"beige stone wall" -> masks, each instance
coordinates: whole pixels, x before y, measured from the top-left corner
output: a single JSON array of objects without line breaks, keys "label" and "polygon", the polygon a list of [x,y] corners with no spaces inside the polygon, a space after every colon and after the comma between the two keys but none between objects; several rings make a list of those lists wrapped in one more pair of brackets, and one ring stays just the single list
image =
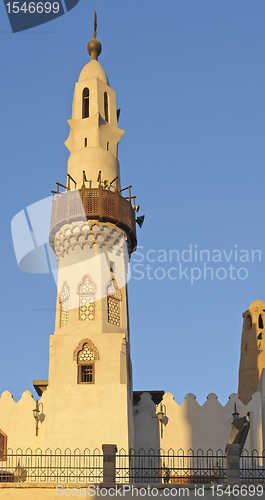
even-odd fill
[{"label": "beige stone wall", "polygon": [[228,441],[231,419],[236,406],[241,418],[249,411],[253,412],[253,427],[247,438],[245,449],[256,449],[261,453],[263,449],[262,414],[262,402],[261,393],[257,392],[253,396],[249,404],[245,406],[236,394],[231,395],[226,405],[222,406],[219,402],[215,394],[210,394],[203,406],[199,405],[193,394],[188,394],[181,406],[176,403],[172,394],[168,393],[164,395],[162,402],[165,415],[163,429],[163,437],[161,437],[161,426],[155,413],[159,411],[160,405],[156,407],[144,393],[140,402],[135,409],[135,439],[137,451],[142,447],[147,450],[151,448],[167,450],[173,449],[176,454],[180,448],[187,452],[190,448],[196,451],[201,448],[204,453],[211,448],[215,453],[219,448],[224,452]]},{"label": "beige stone wall", "polygon": [[[46,419],[42,424],[39,424],[39,429],[38,436],[36,436],[36,423],[32,413],[36,405],[32,395],[29,391],[25,391],[18,402],[15,402],[10,392],[6,391],[1,395],[0,402],[0,428],[7,436],[7,448],[11,448],[14,452],[20,447],[24,452],[28,447],[35,451],[37,447],[44,448]],[[41,404],[41,410],[45,414],[47,410],[46,401],[46,396],[45,392],[40,400]],[[1,461],[0,463],[0,470],[1,468]]]},{"label": "beige stone wall", "polygon": [[[225,490],[226,485],[219,485],[219,495],[217,495],[217,485],[189,485],[185,484],[181,485],[164,485],[154,484],[142,484],[134,485],[134,491],[131,486],[125,484],[125,492],[122,485],[116,485],[120,492],[116,494],[115,485],[102,485],[98,492],[93,489],[90,484],[90,492],[95,492],[95,496],[89,496],[88,491],[89,485],[78,484],[76,485],[71,484],[65,485],[64,490],[55,486],[37,485],[6,485],[0,486],[0,500],[54,500],[58,498],[106,498],[108,499],[120,497],[127,499],[144,497],[155,498],[161,497],[168,498],[187,498],[202,498],[206,500],[217,498],[221,496],[220,492]],[[222,494],[223,498],[236,498],[239,500],[243,500],[250,497],[256,499],[265,498],[265,488],[261,485],[254,490],[255,494],[245,496],[248,487],[240,484],[236,491],[236,495],[231,494],[229,495]],[[243,490],[243,495],[237,493],[241,487]],[[250,491],[253,492],[253,484]]]}]

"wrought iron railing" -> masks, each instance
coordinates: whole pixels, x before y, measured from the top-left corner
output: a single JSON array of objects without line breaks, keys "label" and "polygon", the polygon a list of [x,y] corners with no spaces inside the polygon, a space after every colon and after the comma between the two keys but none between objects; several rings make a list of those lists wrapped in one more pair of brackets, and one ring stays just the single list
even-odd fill
[{"label": "wrought iron railing", "polygon": [[39,483],[52,482],[56,484],[71,483],[99,483],[103,481],[103,454],[97,448],[91,452],[88,448],[82,452],[78,449],[72,452],[68,449],[63,452],[58,448],[53,453],[49,448],[44,451],[37,449],[34,453],[29,447],[24,453],[20,448],[14,452],[9,448],[6,455],[6,460],[0,462],[0,482],[22,482]]},{"label": "wrought iron railing", "polygon": [[169,483],[178,484],[189,483],[191,484],[222,483],[226,482],[226,470],[224,466],[224,455],[220,449],[215,453],[210,449],[205,453],[199,449],[196,453],[190,448],[186,454],[182,448],[176,452],[171,449],[166,452],[162,449],[157,452],[151,449],[147,452],[141,448],[137,453],[132,449],[128,455],[123,449],[116,456],[116,483]]},{"label": "wrought iron railing", "polygon": [[[171,449],[167,451],[161,449],[157,451],[151,449],[147,451],[142,449],[137,452],[131,449],[129,453],[122,449],[116,455],[116,464],[115,479],[116,483],[128,483],[192,484],[200,484],[215,483],[222,484],[227,482],[227,472],[225,464],[225,456],[221,449],[214,452],[210,449],[204,452],[200,449],[196,452],[190,449],[185,453],[181,448],[176,452]],[[19,482],[64,484],[69,483],[78,483],[95,484],[103,482],[103,471],[104,467],[103,454],[98,448],[92,451],[88,449],[82,451],[78,449],[72,451],[68,449],[63,451],[58,448],[54,451],[47,449],[43,452],[40,448],[34,451],[29,448],[24,452],[20,449],[14,451],[9,448],[6,452],[5,457],[1,456],[0,465],[0,482]],[[265,484],[265,449],[261,454],[255,449],[252,454],[244,450],[240,459],[240,483]]]},{"label": "wrought iron railing", "polygon": [[251,454],[246,450],[244,450],[241,455],[240,462],[240,478],[242,482],[247,483],[251,483],[258,484],[258,483],[265,484],[265,449],[261,454],[255,449]]}]

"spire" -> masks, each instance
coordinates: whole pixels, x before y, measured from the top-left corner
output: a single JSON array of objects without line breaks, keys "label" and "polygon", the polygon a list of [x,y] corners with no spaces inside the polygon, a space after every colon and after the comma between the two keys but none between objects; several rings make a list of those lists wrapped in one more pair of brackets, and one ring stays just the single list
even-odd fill
[{"label": "spire", "polygon": [[91,57],[91,60],[98,60],[98,56],[100,55],[102,49],[101,44],[96,38],[97,32],[97,15],[95,10],[94,12],[94,26],[93,39],[90,40],[87,46],[87,48],[88,52]]}]

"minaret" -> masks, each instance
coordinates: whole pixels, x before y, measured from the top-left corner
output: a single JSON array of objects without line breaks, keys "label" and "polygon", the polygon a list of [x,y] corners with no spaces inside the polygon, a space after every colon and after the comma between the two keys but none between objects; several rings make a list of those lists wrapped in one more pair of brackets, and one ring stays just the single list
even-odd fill
[{"label": "minaret", "polygon": [[136,238],[134,202],[135,197],[131,197],[131,186],[121,190],[119,163],[117,157],[117,145],[124,132],[118,128],[115,92],[110,86],[106,75],[98,60],[101,50],[101,44],[96,38],[96,19],[95,15],[94,38],[87,44],[91,60],[82,70],[75,87],[69,137],[65,143],[69,150],[67,182],[63,186],[58,183],[53,202],[50,232],[50,245],[54,249],[58,262],[58,293],[55,331],[50,340],[50,357],[45,428],[45,445],[51,449],[100,448],[103,443],[111,443],[127,450],[134,445],[132,393],[132,382],[126,278],[128,260],[132,251],[136,248]]},{"label": "minaret", "polygon": [[265,338],[263,338],[265,334],[264,328],[265,316],[265,304],[262,300],[257,300],[252,303],[247,311],[243,315],[243,326],[241,344],[241,354],[239,372],[239,380],[238,393],[243,403],[246,404],[250,401],[252,394],[257,391],[259,382],[263,368],[265,368],[265,346],[264,344]]}]

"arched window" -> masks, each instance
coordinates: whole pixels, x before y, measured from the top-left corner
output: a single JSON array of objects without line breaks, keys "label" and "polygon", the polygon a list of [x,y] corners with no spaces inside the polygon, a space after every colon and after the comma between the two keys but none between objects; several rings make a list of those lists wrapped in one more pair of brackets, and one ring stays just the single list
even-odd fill
[{"label": "arched window", "polygon": [[82,117],[83,119],[89,117],[89,90],[88,88],[84,88],[83,92],[82,107]]},{"label": "arched window", "polygon": [[79,295],[79,319],[83,320],[90,320],[90,321],[95,319],[95,302],[96,284],[92,282],[91,277],[88,275],[81,279],[83,280],[79,283],[77,291]]},{"label": "arched window", "polygon": [[248,330],[252,328],[252,319],[250,315],[247,315],[245,319],[245,329]]},{"label": "arched window", "polygon": [[7,459],[7,455],[6,457],[7,451],[7,436],[4,432],[0,430],[0,461],[6,461]]},{"label": "arched window", "polygon": [[259,316],[258,325],[259,329],[263,329],[263,321],[261,313]]},{"label": "arched window", "polygon": [[257,339],[262,340],[262,332],[260,332],[257,338]]},{"label": "arched window", "polygon": [[108,322],[117,326],[120,326],[121,322],[121,303],[122,297],[121,292],[118,288],[115,278],[111,278],[109,285],[107,287],[107,298],[108,318]]},{"label": "arched window", "polygon": [[69,319],[69,302],[70,290],[68,285],[67,282],[63,282],[62,290],[60,296],[60,327],[64,326],[68,323]]},{"label": "arched window", "polygon": [[99,360],[99,354],[97,349],[91,340],[85,339],[80,342],[78,346],[74,352],[74,360],[77,361],[78,367],[78,384],[91,384],[95,383],[95,361]]},{"label": "arched window", "polygon": [[108,122],[109,120],[109,110],[108,95],[106,91],[104,94],[104,111],[105,121]]}]

